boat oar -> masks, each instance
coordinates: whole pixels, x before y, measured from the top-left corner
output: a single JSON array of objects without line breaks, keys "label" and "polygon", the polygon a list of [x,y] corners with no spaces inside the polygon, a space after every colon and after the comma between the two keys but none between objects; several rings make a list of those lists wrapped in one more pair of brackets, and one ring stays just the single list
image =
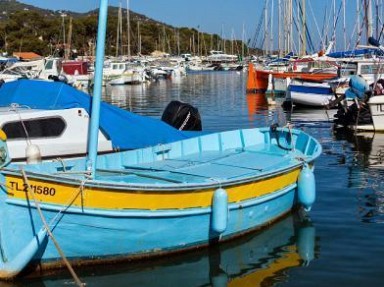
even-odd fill
[{"label": "boat oar", "polygon": [[63,252],[49,227],[40,207],[39,203],[36,199],[34,194],[30,187],[30,185],[26,174],[23,168],[21,168],[21,172],[28,192],[31,196],[34,202],[39,215],[48,234],[55,246],[58,252],[62,258],[64,262],[72,276],[75,281],[76,284],[81,287],[86,286],[86,284],[82,282],[81,281],[75,272],[68,260]]}]

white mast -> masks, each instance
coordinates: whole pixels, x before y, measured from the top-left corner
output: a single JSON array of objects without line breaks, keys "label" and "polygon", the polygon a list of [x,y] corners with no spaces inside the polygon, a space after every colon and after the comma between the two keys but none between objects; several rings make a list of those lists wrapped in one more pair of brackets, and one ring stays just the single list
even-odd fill
[{"label": "white mast", "polygon": [[122,29],[122,10],[121,1],[120,3],[118,13],[118,21],[117,28],[116,45],[116,57],[120,56],[119,55],[120,41],[120,37]]},{"label": "white mast", "polygon": [[245,38],[245,25],[243,21],[242,32],[242,51],[241,55],[242,57],[242,61],[244,58],[244,48],[245,44],[244,46]]},{"label": "white mast", "polygon": [[367,39],[373,35],[373,30],[372,13],[372,4],[371,0],[366,0],[366,9],[367,27]]},{"label": "white mast", "polygon": [[231,55],[235,54],[234,53],[234,47],[235,33],[233,28],[232,27],[231,34]]},{"label": "white mast", "polygon": [[336,47],[336,5],[335,0],[333,0],[333,31],[332,40],[334,43],[334,47]]},{"label": "white mast", "polygon": [[273,44],[273,26],[274,18],[273,20],[274,8],[274,2],[275,1],[271,0],[271,18],[270,16],[271,21],[269,22],[271,22],[270,29],[270,46],[269,44],[271,53],[272,55],[274,45]]},{"label": "white mast", "polygon": [[343,25],[344,41],[344,50],[347,50],[347,43],[346,26],[346,1],[344,0],[342,1],[343,11]]},{"label": "white mast", "polygon": [[126,10],[127,14],[127,54],[129,58],[131,56],[130,43],[130,17],[129,4],[129,0],[127,0],[127,12]]},{"label": "white mast", "polygon": [[357,29],[358,27],[356,42],[356,46],[359,45],[361,32],[360,15],[360,6],[361,0],[356,0],[356,6],[357,20],[356,18],[357,24]]},{"label": "white mast", "polygon": [[292,6],[292,4],[291,0],[288,0],[286,4],[286,27],[285,25],[286,33],[286,47],[288,54],[291,50],[291,37],[292,27],[290,26],[291,24]]},{"label": "white mast", "polygon": [[138,42],[138,54],[141,55],[141,41],[140,26],[140,20],[138,20],[137,24]]},{"label": "white mast", "polygon": [[282,56],[282,38],[281,40],[282,34],[282,20],[281,22],[282,17],[281,0],[278,0],[278,46],[279,56]]},{"label": "white mast", "polygon": [[269,51],[268,50],[268,43],[269,39],[268,30],[268,16],[267,7],[269,3],[269,0],[266,0],[265,6],[264,9],[264,42],[264,50],[266,55],[267,55]]},{"label": "white mast", "polygon": [[301,13],[302,29],[301,34],[302,32],[302,41],[301,54],[304,55],[306,54],[306,41],[307,37],[306,32],[306,0],[302,0],[301,3]]},{"label": "white mast", "polygon": [[287,0],[285,3],[285,19],[284,28],[285,50],[287,53],[292,51],[292,43],[293,39],[292,30],[292,24],[293,24],[292,20],[293,10],[292,12],[293,7],[292,4],[292,0]]}]

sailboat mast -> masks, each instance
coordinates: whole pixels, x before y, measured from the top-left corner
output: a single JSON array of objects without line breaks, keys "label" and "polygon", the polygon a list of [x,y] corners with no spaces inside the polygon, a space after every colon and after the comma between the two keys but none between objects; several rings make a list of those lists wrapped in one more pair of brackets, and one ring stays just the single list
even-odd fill
[{"label": "sailboat mast", "polygon": [[271,54],[273,53],[273,26],[274,18],[273,20],[274,12],[274,4],[273,0],[271,0],[271,10],[270,23],[271,21],[270,28],[270,46],[269,44],[270,48]]},{"label": "sailboat mast", "polygon": [[137,46],[138,44],[137,48],[138,54],[141,55],[141,41],[140,26],[140,20],[137,20]]},{"label": "sailboat mast", "polygon": [[266,1],[264,9],[264,36],[264,47],[265,55],[268,55],[269,51],[268,50],[268,43],[269,39],[268,30],[268,12],[267,7],[269,3],[269,1],[267,0]]},{"label": "sailboat mast", "polygon": [[281,0],[278,0],[278,19],[277,23],[278,27],[278,50],[279,56],[282,56],[282,44],[281,46],[282,40],[281,42],[282,32],[281,34],[282,23],[281,18],[282,20]]},{"label": "sailboat mast", "polygon": [[306,0],[302,0],[301,3],[301,14],[302,28],[301,32],[302,34],[302,39],[301,54],[304,55],[306,54],[306,17]]},{"label": "sailboat mast", "polygon": [[344,42],[344,50],[347,50],[347,44],[346,27],[346,1],[344,0],[342,1],[343,13],[343,26]]},{"label": "sailboat mast", "polygon": [[362,32],[361,32],[360,15],[360,3],[361,5],[360,1],[362,0],[356,0],[356,8],[357,18],[356,20],[358,31],[357,31],[356,46],[359,45],[360,41],[360,36]]},{"label": "sailboat mast", "polygon": [[332,40],[334,43],[335,48],[336,46],[336,4],[335,0],[333,0],[333,29]]},{"label": "sailboat mast", "polygon": [[377,40],[379,37],[379,18],[380,20],[379,15],[379,5],[378,0],[377,0],[375,6],[375,10],[376,14],[375,15],[376,21],[375,26],[376,34],[375,36]]},{"label": "sailboat mast", "polygon": [[127,0],[127,12],[126,10],[127,14],[127,56],[129,57],[131,56],[130,43],[130,15],[129,4],[129,0]]},{"label": "sailboat mast", "polygon": [[120,56],[119,55],[120,39],[120,38],[122,27],[122,14],[121,1],[120,3],[118,13],[118,21],[117,28],[116,45],[116,57]]},{"label": "sailboat mast", "polygon": [[66,60],[70,58],[71,54],[72,38],[72,18],[70,15],[69,20],[69,25],[67,41],[67,45],[65,49],[65,58]]},{"label": "sailboat mast", "polygon": [[373,29],[372,12],[372,4],[371,0],[366,0],[366,10],[367,28],[367,39],[373,35]]},{"label": "sailboat mast", "polygon": [[91,116],[89,137],[88,148],[88,156],[86,162],[86,169],[91,172],[91,176],[94,177],[95,175],[97,161],[98,139],[99,126],[100,118],[100,106],[102,90],[103,64],[104,60],[105,48],[106,32],[108,13],[108,0],[100,0],[99,16],[98,21],[98,28],[96,48],[96,61],[94,77],[94,93],[92,97],[92,111]]},{"label": "sailboat mast", "polygon": [[291,52],[293,49],[293,32],[292,34],[293,28],[293,5],[292,0],[287,0],[286,5],[286,24],[285,29],[286,27],[286,34],[285,32],[286,38],[286,52]]},{"label": "sailboat mast", "polygon": [[242,32],[242,50],[241,57],[242,55],[241,59],[244,59],[244,52],[245,54],[244,50],[245,44],[244,45],[245,41],[245,25],[243,21]]}]

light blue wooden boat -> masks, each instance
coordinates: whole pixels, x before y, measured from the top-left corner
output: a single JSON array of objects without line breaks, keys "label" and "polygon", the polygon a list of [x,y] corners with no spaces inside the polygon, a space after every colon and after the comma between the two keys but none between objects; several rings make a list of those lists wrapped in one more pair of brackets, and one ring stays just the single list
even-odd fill
[{"label": "light blue wooden boat", "polygon": [[[38,205],[66,256],[75,264],[96,263],[131,258],[139,258],[184,250],[208,245],[212,242],[226,240],[263,226],[285,214],[297,203],[309,209],[315,200],[315,185],[312,163],[321,154],[321,146],[315,139],[299,130],[261,128],[217,133],[160,146],[99,156],[95,175],[92,179],[85,169],[86,159],[49,162],[25,165],[7,164],[1,170],[2,191],[0,195],[0,271],[2,278],[14,277],[27,266],[47,268],[59,267],[63,264],[61,258],[52,241],[47,239],[47,231],[38,212]],[[6,146],[2,145],[2,155],[6,154]]]},{"label": "light blue wooden boat", "polygon": [[265,225],[287,213],[297,204],[309,211],[315,200],[314,160],[321,154],[321,146],[317,140],[300,130],[273,127],[222,132],[146,148],[104,155],[97,157],[97,141],[102,75],[102,65],[108,0],[100,0],[99,28],[95,80],[95,93],[93,97],[89,156],[85,158],[23,165],[11,163],[7,153],[6,136],[0,134],[0,180],[1,184],[0,203],[0,278],[8,279],[16,276],[25,270],[45,269],[62,267],[68,261],[74,266],[80,264],[92,264],[162,255],[209,245],[241,235]]}]

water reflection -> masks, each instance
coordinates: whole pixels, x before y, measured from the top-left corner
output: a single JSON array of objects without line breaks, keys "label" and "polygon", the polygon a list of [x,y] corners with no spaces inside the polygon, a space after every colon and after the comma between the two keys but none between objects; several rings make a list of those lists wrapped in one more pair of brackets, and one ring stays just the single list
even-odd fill
[{"label": "water reflection", "polygon": [[302,125],[315,125],[318,127],[322,124],[326,124],[328,127],[330,122],[332,122],[333,118],[333,114],[334,115],[336,111],[335,110],[315,109],[302,109],[304,108],[296,109],[295,107],[295,109],[288,111],[285,112],[287,117],[287,121],[288,121],[295,124],[299,126]]},{"label": "water reflection", "polygon": [[[114,265],[77,270],[78,276],[89,286],[144,286],[149,287],[154,286],[158,287],[163,286],[213,286],[217,287],[232,286],[261,286],[265,284],[271,286],[278,282],[290,280],[286,272],[290,269],[308,265],[319,254],[315,254],[315,228],[308,219],[299,221],[298,215],[289,215],[264,230],[260,231],[220,245],[170,257],[138,263],[129,263],[122,265]],[[37,280],[29,279],[13,283],[0,283],[1,287],[23,286],[25,283],[29,286],[61,286],[72,284],[67,271],[61,271],[63,273]]]},{"label": "water reflection", "polygon": [[259,94],[251,93],[247,93],[246,96],[247,105],[248,109],[249,120],[251,121],[253,120],[255,115],[260,114],[264,114],[264,111],[268,110],[268,104],[267,97],[265,93],[257,93]]},{"label": "water reflection", "polygon": [[354,188],[358,190],[357,196],[359,205],[359,214],[363,222],[372,223],[384,223],[384,184],[382,180],[384,173],[384,134],[378,133],[371,133],[367,132],[363,133],[355,133],[350,131],[342,130],[334,133],[337,140],[345,140],[352,144],[353,155],[349,169],[348,188]]},{"label": "water reflection", "polygon": [[245,101],[245,82],[246,76],[242,73],[211,73],[209,74],[193,74],[177,79],[165,79],[143,85],[106,86],[103,93],[103,100],[130,111],[139,114],[153,117],[160,118],[165,108],[171,100],[176,100],[186,102],[198,108],[201,115],[204,131],[219,131],[251,127],[268,126],[279,121],[278,111],[273,107],[267,105],[263,97],[247,96]]}]

